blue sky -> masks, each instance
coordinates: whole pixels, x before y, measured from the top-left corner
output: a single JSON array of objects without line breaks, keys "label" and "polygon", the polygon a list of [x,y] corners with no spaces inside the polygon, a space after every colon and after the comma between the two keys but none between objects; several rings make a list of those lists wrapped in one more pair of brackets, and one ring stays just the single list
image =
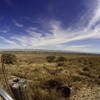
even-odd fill
[{"label": "blue sky", "polygon": [[0,0],[0,49],[39,49],[56,50],[77,51],[81,52],[100,53],[100,0]]}]

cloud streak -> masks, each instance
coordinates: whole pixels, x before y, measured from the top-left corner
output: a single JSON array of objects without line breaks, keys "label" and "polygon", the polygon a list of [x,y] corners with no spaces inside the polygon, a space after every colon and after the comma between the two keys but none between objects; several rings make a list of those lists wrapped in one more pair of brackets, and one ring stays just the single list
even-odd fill
[{"label": "cloud streak", "polygon": [[24,25],[20,23],[15,20],[13,20],[13,22],[16,27],[23,28],[24,26]]},{"label": "cloud streak", "polygon": [[90,19],[90,23],[88,25],[87,29],[91,29],[93,25],[94,26],[99,20],[100,22],[100,0],[97,0],[96,8],[95,9],[94,14],[91,20]]}]

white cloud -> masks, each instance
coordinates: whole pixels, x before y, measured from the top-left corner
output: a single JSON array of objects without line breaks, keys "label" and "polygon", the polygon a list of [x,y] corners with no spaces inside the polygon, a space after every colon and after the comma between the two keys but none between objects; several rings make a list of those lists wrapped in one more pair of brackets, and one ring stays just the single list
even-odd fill
[{"label": "white cloud", "polygon": [[55,24],[51,31],[52,33],[52,35],[47,35],[46,37],[42,37],[41,35],[42,34],[34,31],[35,30],[31,31],[26,31],[28,32],[30,32],[28,33],[32,35],[28,37],[29,36],[20,36],[20,39],[19,36],[12,37],[12,39],[17,40],[15,41],[19,41],[23,48],[24,45],[28,47],[28,46],[32,48],[32,47],[35,48],[39,48],[41,46],[56,45],[64,43],[73,42],[73,41],[82,40],[93,38],[100,38],[100,34],[99,34],[97,30],[97,32],[93,30],[89,30],[85,32],[86,31],[78,31],[76,32],[62,29],[61,27],[57,26],[57,25],[56,23],[56,27],[55,29]]},{"label": "white cloud", "polygon": [[0,40],[5,43],[7,43],[6,47],[4,48],[1,47],[1,49],[5,49],[10,48],[8,49],[17,48],[21,48],[21,46],[16,43],[16,42],[5,38],[1,36],[0,35]]},{"label": "white cloud", "polygon": [[29,35],[30,35],[35,38],[41,38],[42,34],[38,32],[36,32],[38,29],[34,27],[31,27],[25,30]]},{"label": "white cloud", "polygon": [[68,47],[69,49],[69,47],[72,48],[78,48],[76,49],[80,48],[83,48],[90,47],[90,45],[86,45],[88,44],[84,45],[72,45]]},{"label": "white cloud", "polygon": [[99,21],[100,21],[100,0],[97,0],[96,8],[95,9],[94,14],[91,20],[90,19],[90,23],[88,25],[87,29],[89,29],[93,26]]},{"label": "white cloud", "polygon": [[69,46],[63,49],[65,50],[70,51],[74,52],[72,51],[76,52],[80,52],[93,53],[98,53],[98,50],[96,49],[91,49],[91,45],[71,45],[73,46]]},{"label": "white cloud", "polygon": [[0,32],[4,33],[8,33],[8,30],[0,30]]},{"label": "white cloud", "polygon": [[22,28],[24,25],[23,24],[18,22],[15,20],[13,20],[14,25],[20,28]]}]

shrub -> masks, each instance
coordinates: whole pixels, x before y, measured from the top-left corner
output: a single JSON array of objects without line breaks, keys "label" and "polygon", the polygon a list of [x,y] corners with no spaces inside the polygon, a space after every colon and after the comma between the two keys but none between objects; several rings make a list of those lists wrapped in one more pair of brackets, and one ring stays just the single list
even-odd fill
[{"label": "shrub", "polygon": [[45,85],[46,87],[51,89],[56,88],[61,86],[62,84],[60,81],[51,79],[47,81],[46,81]]},{"label": "shrub", "polygon": [[64,66],[65,65],[64,62],[60,62],[56,65],[59,66]]},{"label": "shrub", "polygon": [[73,76],[72,79],[73,82],[77,82],[82,80],[82,77],[78,76]]},{"label": "shrub", "polygon": [[89,70],[86,66],[85,68],[84,66],[83,71],[89,71]]},{"label": "shrub", "polygon": [[[53,90],[51,90],[51,92],[44,90],[40,88],[37,88],[33,90],[34,96],[33,94],[32,100],[64,100],[55,89]],[[30,100],[30,99],[29,98],[29,100]]]},{"label": "shrub", "polygon": [[66,61],[66,58],[62,56],[61,56],[57,58],[56,61],[57,62],[61,62]]},{"label": "shrub", "polygon": [[54,56],[47,56],[46,58],[48,62],[54,62],[56,57]]},{"label": "shrub", "polygon": [[7,64],[14,64],[17,60],[15,55],[13,54],[2,54],[1,59],[2,63]]}]

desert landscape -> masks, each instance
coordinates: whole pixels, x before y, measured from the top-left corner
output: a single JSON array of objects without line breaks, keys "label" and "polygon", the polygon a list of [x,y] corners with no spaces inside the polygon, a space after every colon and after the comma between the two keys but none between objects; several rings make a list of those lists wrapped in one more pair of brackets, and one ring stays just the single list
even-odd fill
[{"label": "desert landscape", "polygon": [[[94,54],[75,53],[51,52],[30,51],[29,51],[8,51],[4,52],[0,52],[1,59],[0,66],[0,88],[2,88],[8,92],[15,100],[100,100],[100,55]],[[12,89],[12,87],[17,88],[17,86],[21,86],[20,95],[16,94]],[[2,66],[4,66],[4,70],[3,68]],[[19,96],[19,98],[15,98],[18,97]]]},{"label": "desert landscape", "polygon": [[100,100],[100,0],[0,0],[0,100]]}]

